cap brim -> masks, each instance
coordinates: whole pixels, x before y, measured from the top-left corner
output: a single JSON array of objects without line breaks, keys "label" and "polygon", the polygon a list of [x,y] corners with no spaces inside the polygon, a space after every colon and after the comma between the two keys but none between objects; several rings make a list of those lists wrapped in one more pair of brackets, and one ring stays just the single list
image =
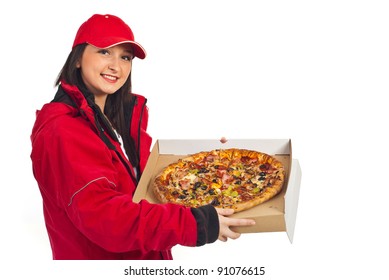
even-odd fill
[{"label": "cap brim", "polygon": [[[106,42],[106,44],[90,44],[98,48],[109,48],[117,45],[124,44],[130,44],[132,47],[134,56],[140,59],[144,59],[146,56],[146,52],[144,48],[138,43],[134,41],[127,40],[112,40],[111,43]],[[114,43],[112,43],[112,41],[116,42]]]}]

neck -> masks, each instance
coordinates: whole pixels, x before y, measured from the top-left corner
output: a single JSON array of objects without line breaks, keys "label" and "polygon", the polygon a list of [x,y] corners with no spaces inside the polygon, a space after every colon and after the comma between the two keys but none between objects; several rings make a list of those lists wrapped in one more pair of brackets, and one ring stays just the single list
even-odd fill
[{"label": "neck", "polygon": [[103,95],[101,96],[95,95],[95,101],[96,105],[100,108],[103,113],[104,111],[106,101],[107,95]]}]

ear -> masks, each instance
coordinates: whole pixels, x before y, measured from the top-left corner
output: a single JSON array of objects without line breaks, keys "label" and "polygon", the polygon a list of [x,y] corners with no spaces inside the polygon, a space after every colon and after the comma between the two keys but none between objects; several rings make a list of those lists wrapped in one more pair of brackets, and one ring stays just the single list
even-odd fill
[{"label": "ear", "polygon": [[79,59],[76,64],[76,68],[81,68],[81,65]]}]

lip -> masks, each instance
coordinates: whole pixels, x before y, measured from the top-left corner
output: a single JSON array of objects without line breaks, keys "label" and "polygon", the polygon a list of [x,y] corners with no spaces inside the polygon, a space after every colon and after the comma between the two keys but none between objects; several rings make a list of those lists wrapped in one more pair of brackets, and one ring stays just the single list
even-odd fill
[{"label": "lip", "polygon": [[104,78],[103,79],[107,81],[107,82],[114,83],[119,79],[118,77],[106,74],[102,74],[100,75]]}]

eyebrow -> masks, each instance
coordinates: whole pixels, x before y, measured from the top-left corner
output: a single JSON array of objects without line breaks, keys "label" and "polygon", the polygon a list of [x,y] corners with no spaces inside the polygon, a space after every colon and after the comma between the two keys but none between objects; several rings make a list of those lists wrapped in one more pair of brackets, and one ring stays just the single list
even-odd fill
[{"label": "eyebrow", "polygon": [[123,51],[133,55],[133,50],[131,49],[126,49]]}]

